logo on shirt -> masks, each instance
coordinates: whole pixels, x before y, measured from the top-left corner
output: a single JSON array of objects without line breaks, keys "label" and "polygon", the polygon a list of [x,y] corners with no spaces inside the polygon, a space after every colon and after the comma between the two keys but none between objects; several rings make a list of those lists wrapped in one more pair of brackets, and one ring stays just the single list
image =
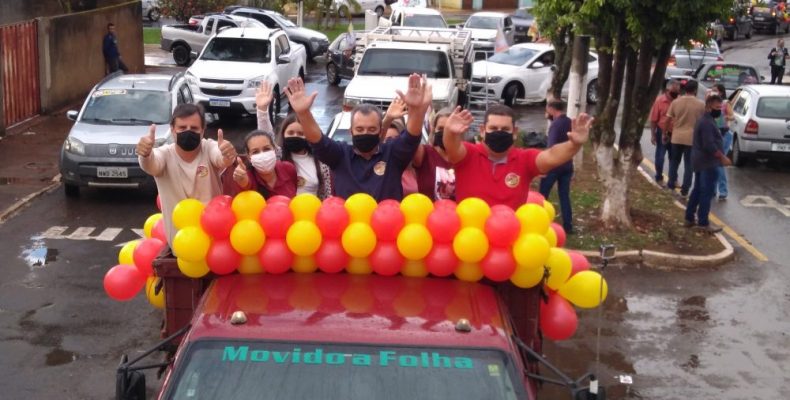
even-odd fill
[{"label": "logo on shirt", "polygon": [[298,188],[304,187],[306,184],[306,179],[300,176],[297,177],[297,181],[296,183]]},{"label": "logo on shirt", "polygon": [[505,182],[506,186],[512,189],[517,187],[519,185],[520,181],[520,177],[518,174],[511,172],[512,173],[508,173],[505,177]]},{"label": "logo on shirt", "polygon": [[373,170],[375,174],[379,176],[383,176],[386,170],[386,163],[383,161],[379,161],[374,165]]},{"label": "logo on shirt", "polygon": [[196,173],[197,177],[204,177],[208,176],[209,170],[208,172],[208,168],[204,165],[199,165],[197,168]]}]

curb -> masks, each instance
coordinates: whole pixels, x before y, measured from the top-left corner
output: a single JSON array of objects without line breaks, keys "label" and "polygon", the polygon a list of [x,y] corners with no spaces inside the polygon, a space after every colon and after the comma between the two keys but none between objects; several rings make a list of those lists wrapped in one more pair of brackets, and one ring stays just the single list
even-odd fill
[{"label": "curb", "polygon": [[0,212],[0,224],[2,224],[12,217],[17,212],[24,207],[34,199],[42,195],[51,191],[60,186],[60,174],[59,174],[52,178],[51,183],[43,188],[24,197]]}]

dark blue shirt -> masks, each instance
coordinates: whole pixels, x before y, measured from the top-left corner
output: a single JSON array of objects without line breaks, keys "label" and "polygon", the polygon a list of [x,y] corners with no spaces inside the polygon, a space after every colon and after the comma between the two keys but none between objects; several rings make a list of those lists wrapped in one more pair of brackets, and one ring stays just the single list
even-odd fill
[{"label": "dark blue shirt", "polygon": [[722,136],[716,122],[709,113],[705,113],[698,121],[693,132],[693,141],[691,155],[692,168],[695,172],[720,166],[721,162],[719,158],[723,151],[723,141]]},{"label": "dark blue shirt", "polygon": [[115,36],[111,33],[107,33],[103,40],[103,54],[106,59],[114,59],[119,57],[120,55],[117,44],[117,40]]},{"label": "dark blue shirt", "polygon": [[[568,133],[572,128],[572,120],[564,114],[562,114],[553,120],[549,128],[547,144],[549,148],[555,145],[568,141]],[[569,172],[573,172],[573,163],[572,160],[557,167],[550,172],[558,173]]]},{"label": "dark blue shirt", "polygon": [[404,130],[397,138],[389,142],[380,144],[376,153],[368,160],[356,153],[350,144],[333,140],[324,135],[319,142],[312,145],[314,156],[329,167],[334,173],[334,187],[336,196],[347,198],[353,194],[363,192],[369,194],[378,201],[388,199],[401,200],[403,196],[401,178],[404,171],[408,166],[417,150],[421,140],[421,136],[413,136]]}]

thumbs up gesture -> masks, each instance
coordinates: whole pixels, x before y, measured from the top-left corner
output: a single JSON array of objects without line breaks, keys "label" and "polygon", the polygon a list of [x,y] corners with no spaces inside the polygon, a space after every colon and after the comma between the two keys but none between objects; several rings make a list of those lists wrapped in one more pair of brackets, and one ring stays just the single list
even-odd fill
[{"label": "thumbs up gesture", "polygon": [[217,141],[219,149],[225,162],[225,166],[229,166],[237,156],[236,150],[231,142],[224,140],[224,134],[221,128],[218,131],[218,137]]},{"label": "thumbs up gesture", "polygon": [[236,183],[242,188],[246,189],[249,183],[249,179],[246,166],[243,161],[240,157],[236,157],[237,165],[233,173],[233,178]]},{"label": "thumbs up gesture", "polygon": [[143,157],[147,157],[150,155],[155,143],[155,136],[156,126],[157,125],[153,124],[149,127],[149,131],[147,135],[141,137],[138,143],[136,148],[137,154]]}]

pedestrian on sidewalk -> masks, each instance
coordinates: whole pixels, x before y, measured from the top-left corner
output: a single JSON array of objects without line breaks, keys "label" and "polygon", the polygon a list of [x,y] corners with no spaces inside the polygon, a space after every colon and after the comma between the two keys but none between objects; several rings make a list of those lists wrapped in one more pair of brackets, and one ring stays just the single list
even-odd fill
[{"label": "pedestrian on sidewalk", "polygon": [[672,127],[670,158],[669,176],[667,186],[671,190],[675,190],[678,177],[678,170],[682,158],[684,170],[683,179],[680,193],[683,197],[687,196],[691,187],[693,177],[691,165],[691,150],[693,139],[693,131],[699,119],[705,111],[705,103],[697,98],[698,82],[694,80],[690,80],[685,84],[685,94],[672,102],[667,112],[667,125]]},{"label": "pedestrian on sidewalk", "polygon": [[777,83],[781,85],[783,80],[783,76],[785,72],[785,68],[787,60],[790,59],[790,55],[787,48],[784,47],[784,39],[778,39],[776,48],[772,48],[768,56],[770,67],[771,65],[771,84]]},{"label": "pedestrian on sidewalk", "polygon": [[[573,160],[564,163],[548,172],[545,177],[541,179],[539,187],[540,192],[547,200],[555,183],[557,184],[564,231],[568,234],[573,234],[572,213],[570,197],[570,188],[571,180],[574,171],[573,166]],[[566,114],[567,103],[561,100],[551,100],[546,107],[546,116],[551,122],[548,135],[548,148],[568,141],[568,133],[572,128],[572,121]]]},{"label": "pedestrian on sidewalk", "polygon": [[722,137],[716,121],[722,114],[722,98],[717,95],[711,95],[705,101],[705,113],[696,124],[693,133],[692,158],[692,167],[694,171],[694,185],[685,211],[685,226],[692,227],[696,224],[701,229],[709,233],[721,232],[721,228],[710,226],[709,215],[712,200],[715,194],[718,179],[719,167],[731,165],[730,161],[723,152]]},{"label": "pedestrian on sidewalk", "polygon": [[662,183],[664,179],[663,174],[665,159],[671,156],[669,139],[671,135],[671,127],[668,123],[667,112],[672,102],[678,97],[680,90],[680,83],[673,79],[666,82],[665,90],[661,95],[657,97],[651,109],[650,115],[651,143],[656,146],[654,155],[655,173],[654,179],[658,183]]},{"label": "pedestrian on sidewalk", "polygon": [[[726,93],[726,89],[723,84],[715,84],[712,94],[717,95],[722,98],[722,115],[716,121],[722,137],[723,143],[723,152],[726,156],[731,149],[734,135],[729,126],[734,120],[733,111],[731,105],[727,99]],[[719,166],[719,175],[717,187],[718,199],[722,201],[726,200],[728,193],[728,186],[727,177],[724,166]]]},{"label": "pedestrian on sidewalk", "polygon": [[118,41],[116,36],[114,23],[108,23],[107,28],[107,33],[103,39],[103,54],[105,61],[107,75],[113,73],[121,69],[124,73],[128,73],[128,67],[123,63],[118,46]]}]

